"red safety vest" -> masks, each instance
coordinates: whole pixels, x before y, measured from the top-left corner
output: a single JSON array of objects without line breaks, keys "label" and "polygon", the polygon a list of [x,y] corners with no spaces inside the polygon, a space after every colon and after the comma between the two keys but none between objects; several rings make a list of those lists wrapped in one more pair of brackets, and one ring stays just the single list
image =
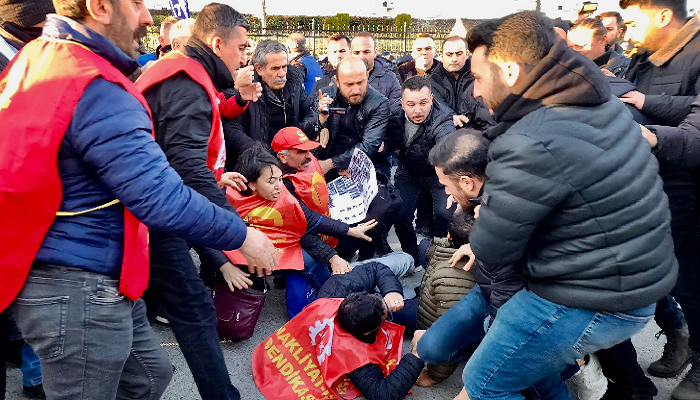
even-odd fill
[{"label": "red safety vest", "polygon": [[343,299],[323,298],[315,301],[301,311],[298,315],[256,347],[252,357],[253,376],[258,388],[266,398],[272,400],[353,399],[362,395],[347,378],[347,373],[370,363],[378,365],[382,368],[385,377],[397,366],[402,354],[404,327],[390,322],[385,322],[380,326],[375,343],[371,344],[364,343],[342,329],[336,322],[337,311]]},{"label": "red safety vest", "polygon": [[[304,171],[300,171],[293,174],[286,174],[283,178],[288,178],[292,183],[299,200],[312,210],[326,217],[330,218],[329,203],[329,194],[327,184],[322,170],[320,165],[315,157],[311,154],[312,160],[308,169]],[[321,235],[322,239],[333,248],[337,247],[338,242],[337,238],[325,235]]]},{"label": "red safety vest", "polygon": [[[236,210],[244,221],[248,222],[251,226],[265,233],[272,242],[277,252],[278,260],[277,270],[303,270],[304,266],[302,250],[299,239],[306,233],[307,222],[302,209],[295,197],[282,184],[282,191],[279,199],[273,202],[256,195],[244,196],[232,188],[227,188],[227,199]],[[247,265],[245,257],[237,250],[223,251],[234,264]]]},{"label": "red safety vest", "polygon": [[[120,85],[140,102],[150,115],[150,111],[144,98],[127,78],[106,60],[77,42],[39,39],[26,44],[0,77],[0,120],[2,124],[0,140],[0,310],[5,309],[14,299],[21,289],[48,230],[57,216],[62,198],[62,184],[57,167],[57,155],[75,108],[88,84],[98,77]],[[133,300],[140,298],[148,283],[148,230],[125,207],[124,212],[124,247],[120,281],[120,292]]]},{"label": "red safety vest", "polygon": [[212,126],[209,137],[207,157],[207,165],[214,173],[217,182],[220,180],[225,168],[226,154],[219,104],[218,93],[209,75],[202,65],[179,51],[171,51],[160,58],[139,77],[135,84],[138,89],[143,93],[151,87],[164,81],[181,72],[186,74],[205,89],[212,104]]}]

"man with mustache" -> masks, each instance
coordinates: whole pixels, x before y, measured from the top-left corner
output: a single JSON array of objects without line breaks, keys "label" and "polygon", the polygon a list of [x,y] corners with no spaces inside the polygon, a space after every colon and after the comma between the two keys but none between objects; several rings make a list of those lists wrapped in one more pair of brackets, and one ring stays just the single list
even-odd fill
[{"label": "man with mustache", "polygon": [[282,44],[273,40],[263,40],[258,43],[252,58],[252,63],[255,69],[254,80],[261,82],[263,90],[260,98],[255,103],[251,103],[242,115],[229,123],[225,122],[224,127],[227,146],[227,170],[232,170],[237,161],[238,155],[255,141],[259,141],[269,146],[274,136],[280,129],[291,126],[298,127],[308,135],[313,131],[314,125],[318,120],[318,115],[313,105],[314,97],[307,94],[304,88],[303,76],[297,68],[288,65],[288,59],[287,48]]},{"label": "man with mustache", "polygon": [[[7,134],[0,135],[0,213],[3,217],[0,233],[0,310],[10,305],[21,332],[41,360],[44,389],[49,399],[160,398],[172,376],[173,368],[147,321],[144,301],[139,298],[148,284],[148,226],[154,231],[176,235],[199,245],[220,250],[238,249],[254,257],[263,266],[274,268],[274,253],[263,254],[258,234],[248,232],[242,220],[183,184],[152,136],[152,123],[147,102],[126,76],[137,70],[138,40],[152,19],[144,3],[127,0],[55,0],[56,15],[49,15],[41,37],[25,45],[0,78],[0,119]],[[43,176],[39,182],[30,177]]]},{"label": "man with mustache", "polygon": [[[218,184],[224,171],[225,155],[218,93],[226,89],[237,87],[236,102],[254,101],[260,88],[258,84],[251,83],[252,68],[240,69],[244,62],[248,26],[243,16],[228,5],[212,3],[202,9],[192,27],[192,36],[182,50],[162,57],[141,76],[135,84],[142,91],[152,110],[156,140],[165,153],[171,165],[183,179],[184,183],[222,208],[233,211]],[[189,253],[188,243],[171,235],[152,231],[150,240],[151,256],[151,275],[147,300],[149,319],[155,319],[159,308],[168,320],[188,364],[203,399],[240,399],[240,393],[231,383],[216,329],[217,320],[211,297],[200,277]],[[201,260],[203,270],[219,270],[232,286],[249,276],[230,263],[222,252],[195,246]],[[255,263],[249,263],[249,272],[257,272],[258,276],[271,273],[260,268],[254,271]],[[272,246],[266,238],[261,238],[260,245]],[[234,73],[238,77],[234,84]]]},{"label": "man with mustache", "polygon": [[389,126],[390,136],[393,140],[386,140],[388,151],[398,150],[399,165],[395,177],[395,187],[399,192],[403,201],[398,219],[395,223],[395,228],[403,250],[414,258],[415,265],[420,265],[416,235],[413,225],[413,221],[420,193],[425,190],[431,192],[433,212],[435,219],[435,237],[447,237],[447,224],[452,213],[452,209],[446,209],[447,196],[443,186],[439,183],[435,170],[427,159],[432,148],[442,139],[455,130],[450,111],[435,100],[431,90],[431,83],[427,77],[414,76],[407,79],[402,86],[402,112],[391,119]]}]

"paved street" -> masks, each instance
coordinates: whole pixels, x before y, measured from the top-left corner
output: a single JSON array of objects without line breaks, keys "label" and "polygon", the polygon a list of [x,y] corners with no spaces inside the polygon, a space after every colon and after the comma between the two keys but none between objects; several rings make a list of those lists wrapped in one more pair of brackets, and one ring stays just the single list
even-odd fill
[{"label": "paved street", "polygon": [[[253,338],[241,343],[224,342],[222,345],[232,381],[241,392],[244,400],[265,400],[254,385],[251,367],[251,355],[254,348],[273,332],[287,322],[284,294],[284,289],[272,289],[269,293]],[[155,325],[155,329],[169,356],[177,369],[173,379],[163,397],[164,400],[187,400],[199,398],[195,384],[173,335],[169,328]],[[639,353],[639,361],[644,369],[653,361],[659,357],[665,340],[663,336],[657,341],[654,336],[658,329],[652,321],[644,330],[633,338]],[[451,378],[437,386],[429,389],[414,387],[413,395],[406,399],[424,400],[443,399],[451,400],[461,389],[461,367]],[[8,369],[7,400],[19,400],[24,398],[21,394],[21,374],[18,368]],[[667,400],[678,380],[653,379],[659,390],[658,400]],[[404,287],[409,290],[420,283],[421,271],[403,280]],[[389,243],[396,249],[400,248],[393,231]],[[411,345],[409,340],[405,340],[403,352],[408,352]]]}]

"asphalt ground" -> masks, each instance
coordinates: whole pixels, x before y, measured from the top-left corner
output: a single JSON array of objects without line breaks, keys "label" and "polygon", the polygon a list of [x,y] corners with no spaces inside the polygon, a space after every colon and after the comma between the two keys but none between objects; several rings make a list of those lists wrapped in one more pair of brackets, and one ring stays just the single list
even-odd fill
[{"label": "asphalt ground", "polygon": [[[246,341],[238,343],[223,341],[221,345],[223,350],[232,383],[240,390],[243,400],[261,400],[265,399],[257,389],[252,378],[251,355],[256,346],[288,321],[285,304],[284,289],[273,288],[269,292],[253,337]],[[166,352],[177,369],[171,382],[162,399],[167,400],[187,400],[200,398],[194,381],[184,358],[170,329],[156,324],[154,328]],[[638,352],[638,361],[645,370],[650,363],[660,357],[666,337],[655,338],[658,327],[651,321],[633,340]],[[463,365],[447,380],[432,388],[414,387],[413,392],[407,399],[422,400],[452,399],[462,389],[461,374]],[[22,393],[21,373],[19,368],[7,368],[7,400],[17,400],[24,399]],[[651,377],[659,390],[658,400],[670,399],[672,390],[681,379],[660,379]],[[411,293],[413,288],[419,285],[423,271],[421,267],[414,275],[401,279],[407,293]],[[398,241],[392,230],[389,242],[394,249],[400,248]],[[410,351],[411,346],[410,339],[405,339],[404,344],[404,353]]]}]

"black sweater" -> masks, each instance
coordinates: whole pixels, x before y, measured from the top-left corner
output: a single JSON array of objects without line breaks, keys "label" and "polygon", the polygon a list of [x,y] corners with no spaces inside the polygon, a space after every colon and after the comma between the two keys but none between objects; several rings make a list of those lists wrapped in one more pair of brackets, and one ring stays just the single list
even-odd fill
[{"label": "black sweater", "polygon": [[[417,357],[410,353],[404,355],[396,368],[386,377],[378,365],[374,364],[368,364],[347,374],[351,382],[367,400],[397,400],[404,399],[415,383],[425,364]],[[403,293],[402,285],[390,269],[386,265],[376,262],[369,262],[356,267],[349,273],[341,275],[334,275],[323,285],[318,294],[318,298],[343,298],[354,292],[372,292],[377,286],[383,296],[391,292]]]}]

